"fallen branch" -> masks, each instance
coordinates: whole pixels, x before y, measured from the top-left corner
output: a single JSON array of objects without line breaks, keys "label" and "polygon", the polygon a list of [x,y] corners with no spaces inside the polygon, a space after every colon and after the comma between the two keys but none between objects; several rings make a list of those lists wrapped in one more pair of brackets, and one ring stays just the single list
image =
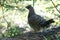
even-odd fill
[{"label": "fallen branch", "polygon": [[19,36],[12,38],[11,37],[7,38],[3,38],[2,40],[47,40],[44,38],[51,36],[51,35],[55,35],[59,33],[60,31],[60,27],[56,27],[58,28],[54,28],[41,32],[39,32],[35,33],[37,32],[33,33],[31,32],[25,33]]}]

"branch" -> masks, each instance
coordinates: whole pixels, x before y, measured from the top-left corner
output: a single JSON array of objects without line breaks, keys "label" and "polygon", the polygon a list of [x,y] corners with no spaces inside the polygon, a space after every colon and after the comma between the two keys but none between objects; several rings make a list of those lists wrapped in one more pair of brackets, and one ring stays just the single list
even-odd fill
[{"label": "branch", "polygon": [[57,4],[56,7],[60,6],[60,4]]},{"label": "branch", "polygon": [[56,27],[58,28],[53,28],[42,32],[32,33],[33,32],[28,32],[19,36],[18,36],[11,38],[12,37],[8,38],[4,38],[1,40],[46,40],[45,37],[49,37],[49,36],[58,34],[60,31],[60,27]]},{"label": "branch", "polygon": [[[57,7],[52,0],[51,1],[57,11],[60,13],[60,12],[57,8]],[[58,7],[60,5],[59,3]]]}]

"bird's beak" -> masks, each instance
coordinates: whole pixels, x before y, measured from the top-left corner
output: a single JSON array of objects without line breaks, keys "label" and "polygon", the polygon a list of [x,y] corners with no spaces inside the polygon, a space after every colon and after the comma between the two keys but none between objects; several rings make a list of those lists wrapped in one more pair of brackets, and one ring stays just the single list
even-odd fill
[{"label": "bird's beak", "polygon": [[24,7],[28,9],[28,6]]}]

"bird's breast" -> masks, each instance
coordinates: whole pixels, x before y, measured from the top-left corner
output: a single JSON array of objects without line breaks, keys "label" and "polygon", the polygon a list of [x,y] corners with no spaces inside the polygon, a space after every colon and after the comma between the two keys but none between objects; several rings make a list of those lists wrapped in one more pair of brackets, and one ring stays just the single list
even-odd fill
[{"label": "bird's breast", "polygon": [[35,26],[33,27],[39,26],[39,21],[38,23],[37,19],[33,18],[29,18],[28,21],[28,22],[30,26]]}]

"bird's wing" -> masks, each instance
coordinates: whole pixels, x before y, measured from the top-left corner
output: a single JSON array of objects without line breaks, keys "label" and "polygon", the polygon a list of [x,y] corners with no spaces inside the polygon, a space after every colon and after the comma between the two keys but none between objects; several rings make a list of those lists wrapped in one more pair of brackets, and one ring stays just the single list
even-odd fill
[{"label": "bird's wing", "polygon": [[30,22],[34,22],[32,23],[37,24],[39,25],[41,23],[45,22],[46,20],[42,17],[38,15],[34,15],[29,18]]},{"label": "bird's wing", "polygon": [[38,23],[42,23],[46,21],[44,18],[38,15],[36,15],[35,18]]}]

